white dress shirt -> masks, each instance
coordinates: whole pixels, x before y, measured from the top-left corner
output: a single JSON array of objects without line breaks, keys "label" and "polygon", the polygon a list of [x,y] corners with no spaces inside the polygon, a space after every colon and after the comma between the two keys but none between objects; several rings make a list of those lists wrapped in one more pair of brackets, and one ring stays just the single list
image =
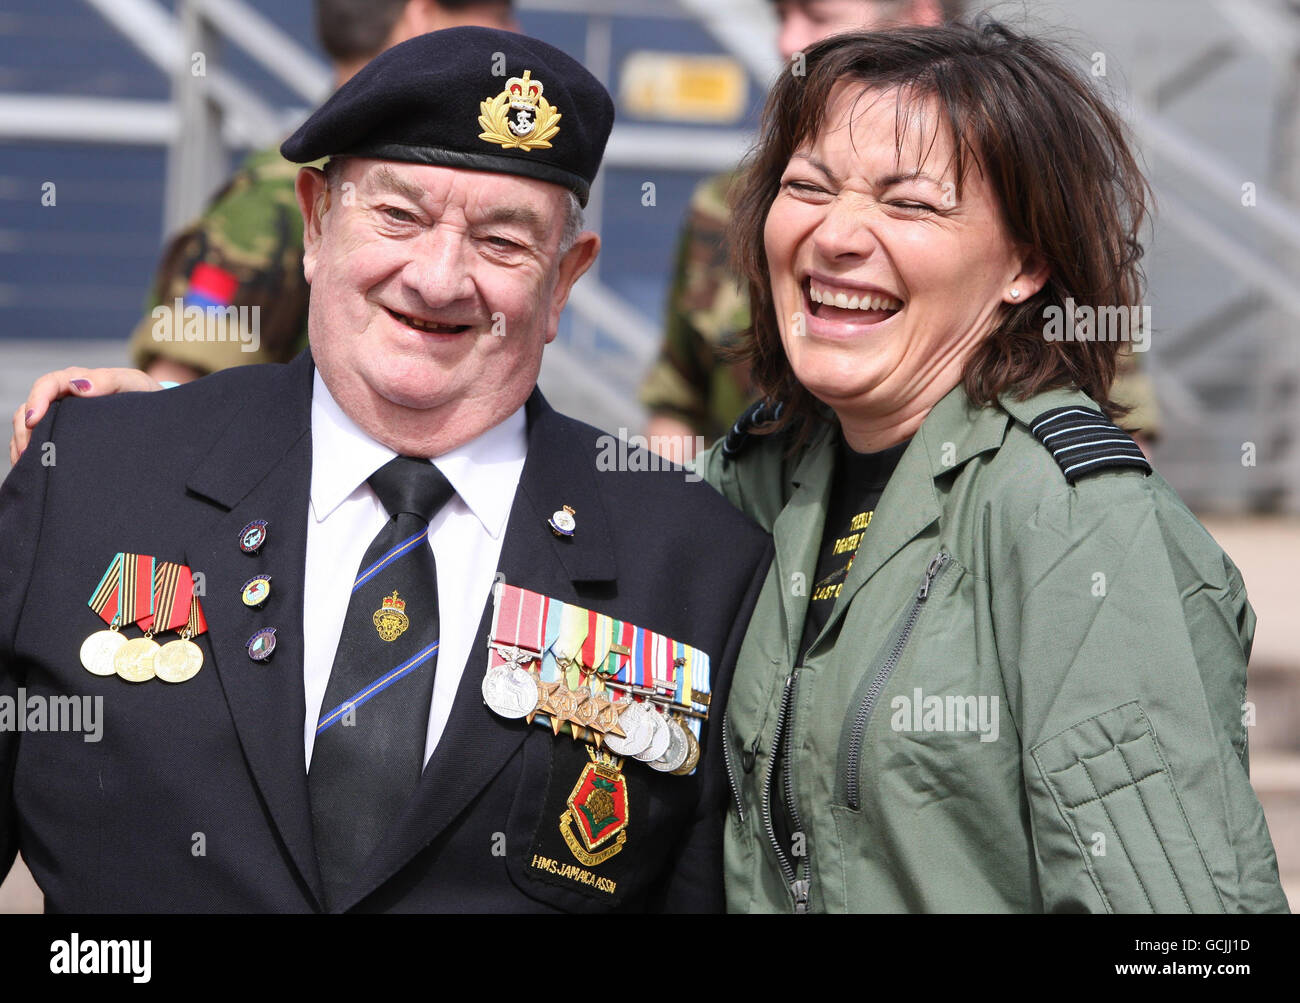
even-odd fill
[{"label": "white dress shirt", "polygon": [[[508,519],[526,455],[526,418],[522,407],[503,422],[468,443],[432,461],[457,492],[431,521],[428,542],[435,556],[438,585],[440,643],[424,753],[426,764],[445,728],[463,671],[485,668],[487,652],[476,632],[493,584]],[[310,765],[316,729],[355,578],[368,546],[390,517],[366,480],[397,453],[369,437],[338,407],[317,371],[314,378],[311,421],[312,457],[310,508],[307,531],[303,623],[306,714],[304,736],[306,763]],[[401,698],[400,684],[375,699]]]}]

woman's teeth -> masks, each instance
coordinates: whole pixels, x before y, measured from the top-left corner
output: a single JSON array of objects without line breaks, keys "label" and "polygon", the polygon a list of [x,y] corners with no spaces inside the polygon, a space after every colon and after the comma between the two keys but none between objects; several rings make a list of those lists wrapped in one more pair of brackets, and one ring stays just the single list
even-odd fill
[{"label": "woman's teeth", "polygon": [[870,311],[871,310],[884,310],[892,312],[902,308],[902,302],[885,294],[850,294],[843,291],[834,292],[809,285],[809,296],[814,303],[832,306],[842,309]]}]

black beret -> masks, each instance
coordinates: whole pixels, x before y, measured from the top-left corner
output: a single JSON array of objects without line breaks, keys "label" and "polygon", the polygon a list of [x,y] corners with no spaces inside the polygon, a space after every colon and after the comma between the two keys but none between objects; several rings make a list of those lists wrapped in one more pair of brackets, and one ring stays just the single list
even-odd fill
[{"label": "black beret", "polygon": [[457,27],[418,36],[383,52],[343,85],[280,147],[283,156],[294,163],[308,163],[327,156],[357,156],[513,174],[555,183],[573,191],[585,207],[590,186],[598,169],[614,117],[613,101],[601,83],[583,66],[557,48],[521,34],[479,27]]}]

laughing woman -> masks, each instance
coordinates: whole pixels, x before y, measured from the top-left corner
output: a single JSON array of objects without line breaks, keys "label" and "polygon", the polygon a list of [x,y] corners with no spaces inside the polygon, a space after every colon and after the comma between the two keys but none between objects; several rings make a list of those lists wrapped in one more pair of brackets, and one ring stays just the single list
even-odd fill
[{"label": "laughing woman", "polygon": [[777,556],[742,651],[724,728],[735,797],[726,835],[728,906],[732,911],[1286,911],[1272,844],[1248,775],[1242,704],[1254,618],[1238,571],[1109,415],[1118,341],[1060,339],[1067,302],[1126,319],[1142,293],[1138,239],[1149,193],[1113,111],[1051,46],[991,24],[834,37],[806,54],[806,76],[785,75],[768,99],[761,140],[739,192],[734,238],[755,310],[748,351],[765,398],[703,462],[710,482],[775,535]]}]

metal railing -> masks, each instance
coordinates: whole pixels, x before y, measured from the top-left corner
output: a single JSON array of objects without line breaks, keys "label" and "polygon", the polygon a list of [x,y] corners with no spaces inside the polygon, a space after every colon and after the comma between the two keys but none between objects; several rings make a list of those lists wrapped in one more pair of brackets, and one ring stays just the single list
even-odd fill
[{"label": "metal railing", "polygon": [[[1171,430],[1158,458],[1172,480],[1206,502],[1241,508],[1252,500],[1216,475],[1222,457],[1248,439],[1277,445],[1261,455],[1250,492],[1300,509],[1300,345],[1290,328],[1300,313],[1300,211],[1269,183],[1258,184],[1252,211],[1236,213],[1227,225],[1214,209],[1240,198],[1242,169],[1190,138],[1165,112],[1166,105],[1206,76],[1251,56],[1294,72],[1300,45],[1300,21],[1293,8],[1266,0],[1200,0],[1196,14],[1221,18],[1229,33],[1158,81],[1150,81],[1132,96],[1129,115],[1149,160],[1180,181],[1157,187],[1162,243],[1170,231],[1239,280],[1249,291],[1185,331],[1163,331],[1149,367]],[[155,0],[84,0],[173,82],[170,102],[0,94],[0,139],[65,140],[167,146],[166,227],[174,230],[196,215],[222,178],[231,149],[267,146],[286,134],[330,89],[331,71],[305,49],[242,0],[179,0],[175,15]],[[627,428],[640,423],[634,384],[658,348],[659,326],[602,281],[598,266],[574,288],[558,364],[579,395],[588,394]],[[765,88],[781,64],[773,51],[771,6],[763,0],[618,0],[519,0],[521,10],[586,15],[585,51],[574,54],[610,83],[613,25],[618,18],[637,17],[697,22]],[[752,138],[745,132],[620,123],[611,137],[605,163],[613,168],[719,171],[734,165]],[[226,42],[237,47],[304,102],[298,107],[274,108],[219,63]],[[1240,372],[1216,372],[1213,358],[1229,338],[1262,361],[1244,378]],[[598,178],[587,213],[589,226],[599,231],[604,213],[604,184]],[[1178,443],[1185,428],[1214,441],[1209,451]],[[1241,331],[1262,317],[1271,319],[1265,335],[1248,336]],[[203,73],[195,73],[195,53],[205,55]]]}]

